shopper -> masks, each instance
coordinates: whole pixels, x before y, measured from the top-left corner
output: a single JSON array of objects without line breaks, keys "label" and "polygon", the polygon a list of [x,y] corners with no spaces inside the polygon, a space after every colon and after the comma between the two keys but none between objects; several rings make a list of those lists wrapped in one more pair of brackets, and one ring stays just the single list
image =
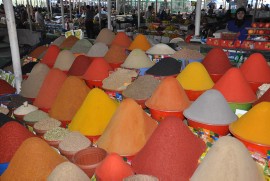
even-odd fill
[{"label": "shopper", "polygon": [[87,36],[89,38],[94,38],[94,25],[93,21],[95,14],[93,7],[91,7],[88,5],[87,4],[86,9],[85,25]]},{"label": "shopper", "polygon": [[227,25],[227,29],[232,32],[238,33],[238,39],[242,41],[246,39],[247,37],[247,27],[251,27],[251,22],[245,19],[246,12],[245,8],[241,7],[243,8],[238,8],[236,11],[235,18],[234,20],[230,20]]}]

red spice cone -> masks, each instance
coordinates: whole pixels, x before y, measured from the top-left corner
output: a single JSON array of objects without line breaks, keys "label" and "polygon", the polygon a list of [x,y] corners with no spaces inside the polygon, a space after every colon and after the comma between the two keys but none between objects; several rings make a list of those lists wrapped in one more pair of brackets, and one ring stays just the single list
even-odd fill
[{"label": "red spice cone", "polygon": [[69,75],[76,76],[81,76],[85,73],[92,61],[93,60],[88,57],[84,55],[78,55],[80,56],[76,57],[74,61],[67,74]]},{"label": "red spice cone", "polygon": [[134,173],[131,167],[125,162],[124,162],[122,157],[121,157],[116,153],[112,153],[108,155],[107,156],[97,168],[96,167],[95,173],[96,177],[98,180],[99,181],[121,181],[125,178],[129,176],[134,175]]},{"label": "red spice cone", "polygon": [[170,117],[161,122],[160,124],[154,132],[146,144],[138,154],[134,158],[132,162],[132,166],[136,174],[143,174],[152,175],[159,178],[161,180],[189,180],[193,173],[196,169],[198,165],[198,160],[206,148],[204,142],[194,135],[184,123],[179,119],[174,117]]},{"label": "red spice cone", "polygon": [[269,83],[270,83],[270,68],[266,60],[262,54],[258,53],[255,53],[251,55],[250,56],[241,66],[240,69],[247,80],[249,82]]},{"label": "red spice cone", "polygon": [[252,90],[241,71],[237,68],[231,68],[224,74],[214,86],[213,89],[216,89],[220,91],[228,102],[235,103],[248,103],[253,102],[257,99],[255,94]]},{"label": "red spice cone", "polygon": [[230,61],[224,51],[220,48],[213,48],[206,56],[203,60],[202,63],[210,75],[211,74],[223,74],[229,69],[233,66],[232,65],[230,62]]},{"label": "red spice cone", "polygon": [[132,41],[130,39],[126,34],[125,32],[118,32],[114,39],[113,38],[112,45],[117,45],[123,47],[127,49],[130,45]]},{"label": "red spice cone", "polygon": [[42,57],[41,63],[45,64],[49,67],[51,68],[53,67],[57,57],[60,52],[61,51],[59,47],[55,45],[50,45],[46,53],[43,58]]},{"label": "red spice cone", "polygon": [[11,94],[15,93],[16,89],[9,84],[9,83],[4,80],[0,79],[0,95],[7,94]]}]

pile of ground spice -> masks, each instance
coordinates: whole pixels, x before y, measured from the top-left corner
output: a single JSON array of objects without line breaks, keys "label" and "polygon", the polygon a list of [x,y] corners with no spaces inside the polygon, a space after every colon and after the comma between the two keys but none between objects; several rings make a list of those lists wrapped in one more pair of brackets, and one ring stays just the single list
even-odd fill
[{"label": "pile of ground spice", "polygon": [[130,45],[128,49],[132,51],[132,50],[136,49],[140,49],[144,51],[147,51],[150,47],[151,49],[151,45],[147,39],[147,37],[141,34],[138,34]]},{"label": "pile of ground spice", "polygon": [[0,128],[0,155],[1,155],[0,159],[0,163],[3,163],[10,162],[10,161],[17,150],[23,142],[25,140],[31,137],[32,137],[36,136],[29,131],[28,131],[26,127],[23,126],[17,122],[13,121],[10,121],[6,123],[1,127]]},{"label": "pile of ground spice", "polygon": [[108,62],[103,58],[94,58],[83,76],[83,79],[88,80],[98,80],[102,81],[109,76],[109,72],[113,70],[112,69]]},{"label": "pile of ground spice", "polygon": [[46,46],[40,46],[38,47],[31,52],[28,56],[35,58],[40,59],[44,56],[41,55],[49,48]]},{"label": "pile of ground spice", "polygon": [[125,60],[125,61],[121,66],[121,67],[133,69],[147,68],[152,67],[155,63],[151,61],[147,55],[146,56],[145,52],[140,49],[135,49],[131,51],[131,52]]},{"label": "pile of ground spice", "polygon": [[30,123],[34,123],[39,121],[45,119],[49,118],[48,114],[40,110],[36,110],[36,111],[31,112],[24,116],[23,118],[25,122]]},{"label": "pile of ground spice", "polygon": [[46,180],[49,175],[55,167],[66,160],[44,141],[42,139],[35,137],[29,138],[24,141],[16,152],[11,161],[7,169],[1,177],[1,181],[20,180],[34,181],[37,180]]},{"label": "pile of ground spice", "polygon": [[113,40],[111,44],[113,45],[117,45],[125,48],[126,49],[129,47],[132,41],[130,39],[126,34],[125,32],[118,32]]},{"label": "pile of ground spice", "polygon": [[60,52],[59,55],[58,55],[53,68],[58,68],[63,71],[68,71],[73,63],[75,59],[75,57],[71,51],[67,50],[64,50]]},{"label": "pile of ground spice", "polygon": [[266,145],[270,145],[270,137],[269,133],[270,127],[269,121],[270,115],[270,102],[262,102],[256,105],[245,114],[238,119],[237,121],[233,122],[230,126],[230,130],[233,134],[242,138],[246,140],[250,141],[254,143]]},{"label": "pile of ground spice", "polygon": [[146,76],[141,76],[129,85],[123,92],[123,96],[128,98],[132,98],[136,100],[145,100],[151,97],[152,94],[159,84],[160,82],[159,80],[150,75],[144,75]]},{"label": "pile of ground spice", "polygon": [[11,94],[15,93],[16,89],[9,84],[9,83],[2,79],[0,79],[0,96],[6,94]]},{"label": "pile of ground spice", "polygon": [[61,51],[59,47],[55,45],[50,45],[47,51],[46,52],[46,53],[40,62],[47,65],[47,66],[51,68],[53,67],[58,55],[60,52]]},{"label": "pile of ground spice", "polygon": [[99,139],[97,143],[98,147],[105,149],[109,153],[117,153],[124,156],[132,156],[142,149],[157,126],[157,122],[147,115],[143,110],[140,105],[137,104],[133,99],[127,98],[121,103],[114,114],[105,130]]},{"label": "pile of ground spice", "polygon": [[70,36],[67,38],[60,44],[59,48],[62,49],[71,49],[79,39],[77,37],[73,36]]},{"label": "pile of ground spice", "polygon": [[242,73],[238,68],[231,68],[224,74],[214,86],[213,89],[216,89],[220,91],[228,102],[233,103],[233,102],[238,103],[248,103],[253,102],[257,99],[255,94],[252,90],[250,86]]},{"label": "pile of ground spice", "polygon": [[114,31],[113,33],[110,29],[104,28],[99,32],[99,33],[95,41],[95,43],[100,42],[105,43],[107,45],[111,45],[112,42],[115,37]]},{"label": "pile of ground spice", "polygon": [[205,143],[193,134],[190,130],[179,118],[173,117],[169,117],[162,121],[149,139],[145,146],[142,148],[132,161],[132,166],[136,174],[143,174],[152,175],[156,177],[161,180],[188,180],[192,175],[196,169],[198,165],[198,160],[203,152],[205,151],[206,147]]},{"label": "pile of ground spice", "polygon": [[60,36],[52,42],[52,44],[58,46],[59,47],[66,38],[64,37],[66,36]]},{"label": "pile of ground spice", "polygon": [[117,45],[112,45],[104,57],[105,60],[109,63],[123,63],[127,57],[125,50],[126,49],[122,47]]},{"label": "pile of ground spice", "polygon": [[211,148],[190,179],[190,181],[213,181],[217,180],[222,181],[234,180],[241,181],[265,181],[262,171],[260,171],[257,165],[251,157],[249,152],[241,142],[234,138],[229,136],[224,136],[219,139]]},{"label": "pile of ground spice", "polygon": [[92,61],[91,59],[90,61],[90,58],[84,55],[80,55],[76,57],[74,61],[67,74],[69,75],[76,76],[80,76],[84,75],[84,74],[88,68]]},{"label": "pile of ground spice", "polygon": [[125,89],[132,81],[133,76],[134,77],[137,77],[138,73],[136,71],[132,70],[125,69],[119,68],[115,70],[117,71],[110,74],[109,77],[105,78],[102,82],[103,83],[102,88],[106,89],[107,90],[116,90],[121,91]]},{"label": "pile of ground spice", "polygon": [[55,68],[52,68],[46,77],[35,100],[33,104],[34,105],[40,108],[44,108],[49,110],[52,106],[52,105],[56,98],[60,89],[67,77],[67,76],[64,72],[59,69]]},{"label": "pile of ground spice", "polygon": [[89,92],[82,105],[72,120],[72,121],[69,125],[69,129],[72,131],[80,131],[83,135],[90,136],[94,136],[101,135],[108,124],[114,113],[118,105],[115,101],[110,98],[105,92],[100,89],[96,88],[94,88]]},{"label": "pile of ground spice", "polygon": [[92,46],[91,42],[86,39],[80,39],[80,41],[79,39],[71,49],[71,52],[76,53],[81,53],[85,54],[89,51]]},{"label": "pile of ground spice", "polygon": [[49,112],[49,114],[51,117],[61,121],[68,121],[72,120],[72,119],[82,104],[89,91],[89,89],[83,80],[77,77],[73,76],[69,76],[64,82],[58,93],[58,94]]},{"label": "pile of ground spice", "polygon": [[161,59],[161,60],[146,71],[146,74],[148,74],[156,76],[166,76],[179,74],[181,70],[182,62],[180,62],[173,58],[169,57]]},{"label": "pile of ground spice", "polygon": [[50,70],[50,69],[47,65],[40,63],[39,63],[35,65],[30,74],[28,78],[22,82],[20,94],[25,97],[30,98],[36,98],[45,78],[49,72]]},{"label": "pile of ground spice", "polygon": [[94,44],[90,49],[87,54],[87,56],[92,57],[104,57],[107,52],[109,49],[107,45],[101,42],[98,42]]},{"label": "pile of ground spice", "polygon": [[205,68],[201,63],[197,62],[193,62],[193,63],[188,64],[182,72],[177,76],[177,80],[178,80],[185,90],[190,90],[199,91],[211,89],[214,85],[214,83],[211,78],[209,74]]},{"label": "pile of ground spice", "polygon": [[98,167],[96,168],[95,173],[95,174],[98,179],[98,180],[115,181],[121,181],[126,177],[133,175],[134,175],[134,173],[130,165],[125,162],[124,161],[119,155],[115,153],[112,153],[106,156],[106,157]]},{"label": "pile of ground spice", "polygon": [[232,65],[225,52],[220,48],[214,48],[208,52],[204,59],[203,59],[202,63],[210,75],[211,74],[225,74],[226,71],[232,67]]},{"label": "pile of ground spice", "polygon": [[270,83],[270,67],[267,63],[267,62],[263,55],[259,53],[255,53],[251,55],[250,56],[240,67],[240,69],[248,82],[249,82]]},{"label": "pile of ground spice", "polygon": [[[163,79],[151,96],[146,102],[146,106],[152,109],[166,111],[182,111],[189,107],[190,103],[190,102],[183,88],[180,84],[175,78],[171,77],[166,77],[168,78]],[[170,87],[170,89],[167,88]]]},{"label": "pile of ground spice", "polygon": [[47,178],[47,181],[57,181],[61,180],[70,181],[89,181],[89,177],[77,166],[74,164],[70,162],[64,162],[55,167],[55,168]]},{"label": "pile of ground spice", "polygon": [[146,51],[147,54],[156,55],[171,55],[175,53],[176,51],[167,45],[162,43],[158,43],[160,44],[157,44],[152,47]]}]

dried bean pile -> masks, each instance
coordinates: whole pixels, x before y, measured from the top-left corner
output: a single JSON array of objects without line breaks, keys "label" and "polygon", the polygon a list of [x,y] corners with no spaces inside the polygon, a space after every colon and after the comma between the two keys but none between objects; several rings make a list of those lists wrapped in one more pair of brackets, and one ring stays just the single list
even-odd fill
[{"label": "dried bean pile", "polygon": [[199,52],[198,51],[185,48],[182,49],[176,52],[172,55],[172,57],[179,60],[179,59],[182,60],[194,60],[203,59],[204,57],[204,55],[203,55]]}]

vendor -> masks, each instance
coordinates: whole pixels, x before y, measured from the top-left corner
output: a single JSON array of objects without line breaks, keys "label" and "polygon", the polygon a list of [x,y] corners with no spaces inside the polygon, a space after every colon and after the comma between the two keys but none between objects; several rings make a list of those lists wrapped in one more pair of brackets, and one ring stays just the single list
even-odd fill
[{"label": "vendor", "polygon": [[246,12],[245,8],[238,8],[236,11],[235,18],[234,20],[230,20],[227,25],[227,29],[232,32],[239,33],[238,38],[238,39],[242,41],[246,39],[247,37],[247,27],[251,27],[251,22],[245,19]]}]

